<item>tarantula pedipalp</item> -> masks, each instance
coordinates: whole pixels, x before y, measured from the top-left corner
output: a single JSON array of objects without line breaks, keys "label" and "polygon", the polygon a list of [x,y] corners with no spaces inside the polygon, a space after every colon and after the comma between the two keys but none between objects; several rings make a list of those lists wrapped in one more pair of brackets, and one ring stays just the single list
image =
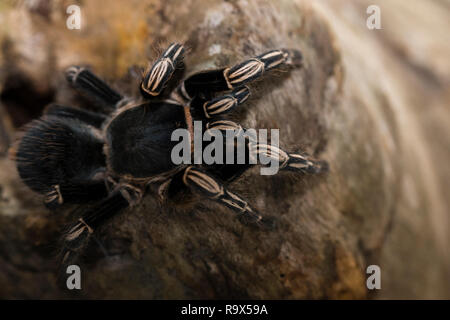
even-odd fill
[{"label": "tarantula pedipalp", "polygon": [[[40,119],[32,121],[16,148],[15,157],[20,176],[31,189],[45,196],[45,204],[52,209],[66,203],[82,203],[93,202],[92,206],[86,209],[64,237],[63,263],[77,255],[86,244],[92,233],[107,220],[119,212],[138,203],[144,194],[150,190],[156,191],[160,197],[172,197],[188,190],[228,207],[248,220],[255,222],[261,221],[262,217],[245,200],[227,189],[224,185],[237,178],[252,164],[175,165],[171,159],[171,150],[177,142],[171,141],[171,133],[180,127],[192,131],[194,120],[204,120],[206,129],[235,130],[241,126],[231,121],[220,117],[244,102],[250,93],[245,84],[262,76],[265,71],[284,65],[299,66],[302,58],[298,50],[273,50],[231,67],[200,72],[189,76],[171,92],[169,98],[163,100],[163,91],[178,67],[182,67],[184,50],[182,45],[174,43],[167,48],[155,63],[145,71],[140,87],[142,99],[125,98],[87,69],[75,66],[66,70],[66,78],[75,87],[97,102],[99,108],[95,112],[53,104],[46,108],[44,115]],[[297,153],[289,153],[273,146],[260,147],[258,143],[246,140],[246,151],[251,149],[270,157],[277,155],[281,170],[316,173],[324,171],[327,167],[325,162],[317,161]]]}]

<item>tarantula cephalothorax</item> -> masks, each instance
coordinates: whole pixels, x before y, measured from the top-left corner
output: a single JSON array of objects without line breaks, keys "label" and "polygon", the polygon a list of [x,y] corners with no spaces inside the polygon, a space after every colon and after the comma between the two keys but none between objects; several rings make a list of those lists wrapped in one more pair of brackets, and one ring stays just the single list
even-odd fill
[{"label": "tarantula cephalothorax", "polygon": [[[92,203],[64,236],[63,263],[73,259],[86,244],[91,234],[109,218],[126,208],[137,204],[147,191],[153,191],[162,198],[172,198],[179,193],[192,191],[204,197],[228,207],[248,220],[258,223],[262,218],[244,199],[230,191],[223,184],[237,179],[251,164],[175,165],[171,160],[171,151],[175,143],[171,139],[172,132],[178,128],[184,128],[192,132],[193,120],[204,120],[206,129],[231,130],[242,130],[241,126],[229,120],[224,120],[222,116],[246,100],[250,93],[245,84],[263,75],[265,71],[283,65],[300,66],[302,57],[299,51],[282,49],[270,51],[231,67],[197,73],[187,78],[171,92],[163,95],[164,90],[176,69],[182,69],[184,49],[182,45],[174,43],[167,48],[155,63],[144,72],[140,88],[142,99],[127,99],[111,88],[87,69],[74,66],[67,69],[66,78],[71,84],[96,102],[98,108],[95,112],[54,104],[47,107],[43,116],[29,124],[24,135],[14,150],[18,171],[22,179],[32,190],[45,195],[45,204],[52,209],[64,203]],[[326,162],[313,160],[301,154],[286,152],[273,146],[266,145],[262,148],[247,140],[246,147],[276,158],[282,170],[316,173],[326,169]]]}]

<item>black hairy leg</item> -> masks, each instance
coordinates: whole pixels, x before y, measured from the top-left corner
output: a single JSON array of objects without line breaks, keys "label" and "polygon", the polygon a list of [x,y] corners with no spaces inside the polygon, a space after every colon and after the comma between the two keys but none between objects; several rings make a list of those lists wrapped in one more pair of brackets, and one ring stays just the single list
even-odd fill
[{"label": "black hairy leg", "polygon": [[117,103],[123,99],[123,96],[113,89],[102,80],[89,70],[83,67],[77,66],[71,66],[66,71],[66,79],[71,85],[96,103],[100,110],[97,110],[105,113],[109,113],[115,110]]},{"label": "black hairy leg", "polygon": [[211,93],[237,89],[242,86],[262,76],[267,71],[283,65],[299,66],[302,62],[302,56],[299,51],[291,49],[282,49],[280,50],[273,50],[247,60],[232,67],[213,70],[196,73],[186,79],[177,89],[177,94],[181,96],[184,100],[189,101],[200,94],[205,96],[207,99],[211,97]]},{"label": "black hairy leg", "polygon": [[175,176],[169,187],[169,193],[173,183],[178,187],[181,182],[195,193],[207,198],[208,199],[229,208],[239,215],[241,221],[253,223],[260,223],[262,220],[262,216],[243,199],[239,196],[230,191],[217,179],[204,170],[191,166],[189,166],[183,171]]},{"label": "black hairy leg", "polygon": [[283,170],[302,173],[316,174],[328,172],[328,166],[327,162],[313,159],[305,154],[301,153],[289,153],[275,146],[267,144],[255,143],[249,142],[250,154],[255,162],[257,158],[265,165],[270,165],[270,161],[274,161],[278,162],[279,170]]},{"label": "black hairy leg", "polygon": [[[50,190],[45,194],[44,203],[48,208],[53,209],[65,203],[77,203],[79,204],[99,200],[108,196],[108,190],[104,180],[100,179],[101,180],[71,181],[51,186]],[[104,176],[102,172],[99,172],[100,176]]]},{"label": "black hairy leg", "polygon": [[51,104],[45,108],[44,113],[49,116],[53,116],[57,117],[77,119],[85,123],[93,126],[97,128],[101,128],[102,124],[106,121],[107,117],[106,115],[100,113],[92,112],[87,110],[54,104]]},{"label": "black hairy leg", "polygon": [[206,117],[207,119],[216,117],[221,116],[235,109],[239,105],[243,103],[247,100],[250,95],[250,91],[247,86],[239,87],[228,93],[214,98],[209,100],[201,96],[197,96],[192,100],[190,105],[193,112],[194,110],[194,115],[200,117]]},{"label": "black hairy leg", "polygon": [[[316,160],[309,156],[301,152],[287,152],[276,146],[269,144],[264,144],[256,142],[255,137],[249,134],[244,134],[246,130],[238,124],[230,120],[222,119],[216,119],[207,123],[206,128],[209,130],[219,130],[226,136],[228,130],[234,138],[232,141],[224,140],[224,150],[229,150],[228,154],[233,154],[234,156],[232,164],[224,157],[221,164],[213,164],[209,169],[213,175],[224,181],[233,181],[241,175],[248,169],[257,164],[265,166],[270,166],[273,162],[277,162],[279,171],[288,171],[300,173],[316,174],[328,172],[328,162]],[[239,154],[243,155],[240,159],[236,156]]]},{"label": "black hairy leg", "polygon": [[67,233],[62,237],[63,249],[60,256],[61,268],[69,265],[78,259],[79,255],[88,244],[92,234],[114,216],[131,206],[135,205],[142,199],[142,191],[130,185],[124,184],[119,184],[107,197],[85,211],[77,221],[69,227]]}]

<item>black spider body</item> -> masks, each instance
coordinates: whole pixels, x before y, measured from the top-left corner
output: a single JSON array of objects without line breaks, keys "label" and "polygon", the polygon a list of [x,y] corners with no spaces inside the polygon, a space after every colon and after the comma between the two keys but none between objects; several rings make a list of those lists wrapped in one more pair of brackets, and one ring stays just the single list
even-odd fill
[{"label": "black spider body", "polygon": [[176,142],[171,141],[171,134],[175,129],[188,127],[184,108],[178,104],[166,102],[154,102],[140,104],[129,108],[115,116],[106,128],[106,143],[107,149],[106,153],[108,163],[112,171],[119,175],[125,175],[140,178],[147,178],[170,171],[176,167],[171,160],[171,152]]},{"label": "black spider body", "polygon": [[194,193],[225,206],[237,213],[247,221],[260,222],[263,218],[244,199],[230,191],[226,186],[253,165],[246,161],[254,154],[276,161],[281,171],[316,173],[324,171],[327,167],[325,162],[314,160],[300,153],[289,153],[275,146],[261,144],[250,139],[245,140],[246,163],[240,164],[221,164],[201,165],[175,164],[170,157],[176,142],[170,140],[175,129],[187,129],[192,143],[193,121],[199,119],[206,130],[217,129],[220,133],[231,129],[239,136],[244,129],[224,116],[246,101],[250,93],[245,84],[261,76],[268,70],[284,65],[299,66],[301,62],[301,53],[295,50],[273,50],[231,67],[201,72],[186,78],[163,100],[162,93],[174,72],[182,66],[184,48],[179,44],[171,44],[156,62],[145,71],[140,87],[141,99],[125,98],[88,70],[80,67],[70,67],[65,74],[71,84],[96,102],[99,109],[95,112],[54,104],[49,106],[42,117],[29,124],[15,151],[18,171],[25,183],[33,190],[45,196],[45,204],[51,208],[56,208],[64,203],[92,203],[64,236],[63,262],[68,263],[80,253],[92,233],[107,220],[124,209],[138,204],[143,195],[155,191],[160,199],[173,198],[180,193]]}]

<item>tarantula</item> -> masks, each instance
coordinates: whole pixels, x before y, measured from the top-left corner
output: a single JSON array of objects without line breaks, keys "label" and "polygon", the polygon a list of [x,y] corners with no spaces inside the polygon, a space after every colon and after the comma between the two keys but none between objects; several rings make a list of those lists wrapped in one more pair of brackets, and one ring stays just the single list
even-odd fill
[{"label": "tarantula", "polygon": [[[15,157],[19,174],[29,188],[45,196],[44,201],[48,207],[54,208],[66,203],[91,203],[63,237],[64,247],[62,255],[63,262],[80,253],[94,231],[107,220],[119,212],[140,202],[145,193],[151,191],[163,199],[172,198],[181,193],[192,192],[228,207],[250,222],[261,222],[262,216],[242,198],[223,186],[237,178],[252,165],[248,164],[176,165],[171,161],[171,151],[175,143],[171,139],[171,133],[178,128],[185,128],[192,134],[194,119],[203,120],[206,130],[243,130],[239,124],[221,117],[245,101],[250,93],[245,84],[262,76],[266,71],[284,65],[301,66],[302,56],[299,51],[291,49],[272,50],[231,67],[201,72],[189,76],[170,92],[165,92],[175,71],[183,68],[184,47],[174,42],[162,54],[155,63],[145,70],[140,85],[141,99],[126,98],[106,84],[86,68],[74,66],[66,70],[66,78],[71,85],[95,101],[98,106],[95,112],[82,109],[54,104],[47,107],[42,117],[30,123],[15,149]],[[276,147],[266,145],[262,148],[256,143],[246,140],[246,150],[254,150],[278,161],[280,170],[315,173],[325,171],[326,162],[313,160],[303,154],[286,152]]]}]

